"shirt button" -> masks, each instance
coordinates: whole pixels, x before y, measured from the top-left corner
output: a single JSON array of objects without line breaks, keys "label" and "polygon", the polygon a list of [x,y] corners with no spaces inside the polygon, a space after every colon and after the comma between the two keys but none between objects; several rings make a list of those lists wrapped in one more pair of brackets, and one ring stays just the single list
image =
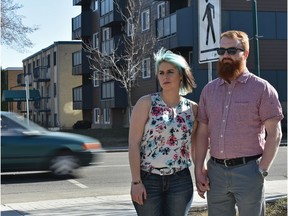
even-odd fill
[{"label": "shirt button", "polygon": [[221,133],[220,137],[223,138],[223,135]]},{"label": "shirt button", "polygon": [[228,108],[228,105],[226,105],[226,108]]},{"label": "shirt button", "polygon": [[229,94],[231,94],[230,90],[228,93]]},{"label": "shirt button", "polygon": [[221,150],[220,153],[223,153],[223,150]]},{"label": "shirt button", "polygon": [[225,123],[225,119],[223,119],[223,123]]}]

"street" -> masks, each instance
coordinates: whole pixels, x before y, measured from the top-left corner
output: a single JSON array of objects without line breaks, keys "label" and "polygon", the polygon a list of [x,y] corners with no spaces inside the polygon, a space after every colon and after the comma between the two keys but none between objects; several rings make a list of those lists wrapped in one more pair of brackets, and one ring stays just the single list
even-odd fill
[{"label": "street", "polygon": [[[103,156],[103,161],[99,164],[81,169],[77,174],[77,178],[69,179],[56,179],[48,173],[40,173],[2,174],[1,177],[1,203],[4,204],[11,203],[30,202],[46,200],[63,199],[100,196],[119,195],[128,195],[129,193],[131,180],[127,152],[116,152],[112,153],[105,153]],[[267,178],[267,181],[276,180],[287,180],[287,146],[282,146],[279,150],[272,167]],[[191,171],[194,169],[191,166]]]}]

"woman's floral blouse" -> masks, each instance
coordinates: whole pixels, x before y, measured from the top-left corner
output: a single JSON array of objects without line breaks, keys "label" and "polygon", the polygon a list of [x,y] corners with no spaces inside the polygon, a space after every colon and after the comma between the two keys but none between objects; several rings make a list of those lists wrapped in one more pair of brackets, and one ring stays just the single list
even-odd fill
[{"label": "woman's floral blouse", "polygon": [[151,168],[176,168],[181,170],[190,166],[191,164],[191,137],[194,120],[191,101],[183,97],[182,96],[179,103],[175,108],[168,107],[162,99],[159,93],[151,94],[151,108],[149,114],[149,118],[145,126],[144,134],[142,139],[140,151],[141,159],[141,169],[147,171]]}]

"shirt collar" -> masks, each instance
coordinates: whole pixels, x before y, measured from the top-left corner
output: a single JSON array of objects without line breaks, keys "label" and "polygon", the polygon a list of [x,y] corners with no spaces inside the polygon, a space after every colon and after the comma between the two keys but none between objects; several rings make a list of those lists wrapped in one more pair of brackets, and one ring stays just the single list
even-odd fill
[{"label": "shirt collar", "polygon": [[[246,83],[249,77],[250,72],[249,72],[247,68],[246,68],[244,72],[240,75],[241,76],[237,78],[237,82],[242,83]],[[220,78],[218,79],[220,79],[219,82],[219,86],[224,84],[227,83],[224,79]]]}]

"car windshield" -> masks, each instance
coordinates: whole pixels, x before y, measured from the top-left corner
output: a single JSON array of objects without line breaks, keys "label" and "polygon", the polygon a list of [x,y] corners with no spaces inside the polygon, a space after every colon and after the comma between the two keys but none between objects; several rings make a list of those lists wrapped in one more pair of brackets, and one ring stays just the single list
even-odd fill
[{"label": "car windshield", "polygon": [[[15,129],[20,127],[32,131],[39,131],[43,132],[47,131],[46,129],[40,126],[32,121],[31,121],[24,117],[14,113],[8,113],[5,115],[1,115],[1,127],[5,125],[3,125],[3,121],[7,124],[8,124],[7,126],[11,128],[15,128]],[[9,120],[10,118],[10,122]]]}]

